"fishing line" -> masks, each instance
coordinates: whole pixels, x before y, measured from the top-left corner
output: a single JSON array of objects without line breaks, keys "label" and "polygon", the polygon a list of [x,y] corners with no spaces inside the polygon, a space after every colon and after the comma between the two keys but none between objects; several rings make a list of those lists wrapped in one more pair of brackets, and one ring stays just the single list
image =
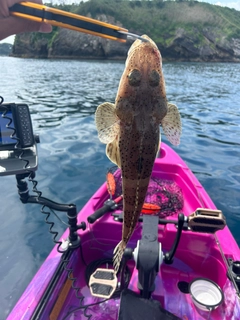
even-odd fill
[{"label": "fishing line", "polygon": [[82,244],[80,241],[80,247],[79,245],[81,257],[83,262],[86,267],[87,267],[87,263],[86,263],[83,253]]},{"label": "fishing line", "polygon": [[[80,287],[75,285],[75,283],[77,283],[78,278],[72,276],[74,271],[73,267],[68,267],[69,262],[70,264],[70,259],[64,259],[62,255],[61,260],[63,264],[63,268],[67,273],[67,277],[71,282],[71,288],[74,290],[76,298],[79,300],[81,306],[84,296],[79,296]],[[44,211],[45,207],[49,208],[47,206],[43,206],[41,209],[42,213],[47,215],[45,221],[50,227],[49,226],[49,231],[53,236],[52,241],[59,246],[57,246],[57,251],[62,254],[67,252],[64,250],[59,249],[62,245],[62,241],[57,241],[56,239],[59,233],[56,231],[52,230],[55,224],[53,221],[48,220],[51,214],[52,213],[48,211]],[[84,263],[86,267],[87,265],[84,258],[82,250],[82,246],[80,243],[80,250],[81,256],[83,263]],[[69,251],[72,248],[68,248]],[[51,207],[49,209],[52,211]]]},{"label": "fishing line", "polygon": [[[62,246],[62,241],[59,241],[55,239],[59,236],[59,232],[53,230],[53,229],[55,225],[54,221],[49,221],[52,212],[52,214],[54,214],[57,219],[62,223],[68,227],[69,227],[69,225],[59,217],[57,213],[51,208],[45,205],[44,204],[41,208],[40,212],[46,215],[45,219],[45,223],[49,225],[49,233],[53,235],[53,237],[52,239],[54,243],[58,245],[57,250],[60,253],[64,253],[65,251],[60,250],[61,244]],[[38,185],[38,181],[34,179],[35,177],[35,172],[31,171],[28,177],[28,180],[32,183],[33,187],[32,186],[32,191],[37,194],[37,199],[41,197],[42,196],[42,192],[38,190],[37,185]],[[47,210],[49,211],[45,211],[45,208],[49,209]]]},{"label": "fishing line", "polygon": [[[93,231],[91,226],[89,226],[89,230],[90,230],[91,237],[90,241],[93,242],[95,242],[100,245],[108,247],[109,245],[110,249],[109,247],[110,250],[112,248],[112,244],[110,243],[102,242],[97,239],[94,234],[94,231]],[[95,248],[99,250],[99,251],[103,251],[103,252],[107,250],[105,249]],[[91,242],[90,249],[93,249],[94,247],[93,248],[92,244]]]},{"label": "fishing line", "polygon": [[[65,224],[65,222],[60,219],[56,213],[52,209],[45,205],[44,204],[41,208],[41,213],[46,215],[45,219],[45,223],[49,225],[49,233],[52,234],[53,237],[52,238],[53,242],[58,245],[57,250],[59,253],[63,253],[66,251],[62,251],[61,252],[60,247],[62,244],[62,242],[55,239],[58,237],[59,232],[53,230],[55,224],[53,221],[49,221],[50,215],[51,217],[51,212],[62,222]],[[28,177],[28,179],[32,184],[32,191],[37,194],[37,201],[42,196],[42,192],[38,190],[37,185],[38,185],[38,181],[34,179],[35,177],[35,172],[31,171]],[[48,208],[48,211],[45,211],[45,208]]]},{"label": "fishing line", "polygon": [[94,234],[94,231],[91,229],[93,229],[89,224],[89,228],[90,232],[92,238],[89,240],[94,241],[99,244],[105,246],[111,246],[111,245],[110,243],[102,242],[97,239]]},{"label": "fishing line", "polygon": [[238,296],[239,299],[240,297],[240,292],[233,276],[232,272],[229,268],[229,265],[226,258],[224,254],[220,243],[218,239],[216,234],[214,234],[214,236],[215,240],[220,252],[224,263],[227,270],[228,274],[231,279],[230,279],[232,282],[235,288],[237,296]]},{"label": "fishing line", "polygon": [[[69,258],[72,254],[70,245],[67,250],[61,250],[62,242],[57,240],[59,233],[53,229],[55,225],[54,221],[50,221],[51,213],[61,222],[69,228],[69,225],[63,221],[53,209],[48,207],[46,204],[41,207],[41,213],[46,215],[45,219],[45,223],[49,225],[49,233],[53,236],[52,238],[53,242],[57,245],[57,250],[61,255],[60,265],[62,269],[61,274],[65,270],[67,278],[71,281],[71,288],[74,290],[76,298],[79,300],[80,306],[79,308],[84,309],[84,315],[90,319],[91,315],[87,316],[86,311],[88,306],[83,306],[84,296],[79,296],[80,287],[76,285],[78,278],[73,276],[74,268],[69,266],[71,260],[72,262],[73,260]],[[41,200],[42,192],[37,189],[38,182],[35,178],[35,173],[28,168],[29,164],[29,161],[23,158],[24,153],[24,149],[20,146],[20,139],[16,135],[16,129],[11,126],[13,122],[12,118],[7,115],[7,107],[3,112],[2,117],[7,119],[7,123],[6,128],[12,131],[10,135],[11,139],[16,140],[15,149],[20,151],[15,157],[24,162],[23,168],[24,168],[27,175],[22,175],[16,176],[18,182],[28,177],[28,181],[32,183],[32,192],[36,194],[35,199],[35,203],[42,203]],[[47,299],[42,298],[42,303],[39,304],[39,308],[35,311],[38,316],[43,312]],[[56,285],[52,284],[45,293],[44,296],[49,298],[51,295]],[[83,255],[82,245],[80,243],[80,250],[82,262],[83,262],[87,268],[87,265]],[[0,96],[0,105],[3,103],[4,99]],[[28,193],[27,183],[26,185],[26,192]],[[97,303],[103,303],[101,301]]]},{"label": "fishing line", "polygon": [[85,309],[84,313],[85,317],[88,317],[86,318],[91,319],[92,315],[85,315],[85,311],[86,311],[88,307],[94,306],[105,302],[111,299],[112,298],[107,298],[109,299],[103,299],[105,300],[98,301],[94,303],[93,303],[83,306],[78,307],[74,309],[69,312],[68,313],[62,320],[67,320],[68,316],[69,316],[75,312],[81,310],[81,309]]},{"label": "fishing line", "polygon": [[[236,283],[233,275],[230,269],[229,268],[229,264],[223,252],[223,250],[216,234],[214,234],[215,241],[218,247],[224,263],[229,276],[231,281],[232,282],[235,289],[237,295],[240,300],[240,292]],[[205,207],[205,205],[203,201],[203,199],[197,188],[197,187],[194,182],[194,186],[197,192],[198,196],[199,199],[203,208]]]},{"label": "fishing line", "polygon": [[200,201],[202,208],[205,208],[206,206],[203,199],[201,194],[200,193],[196,184],[194,184],[196,183],[192,181],[195,189],[197,193],[198,199]]},{"label": "fishing line", "polygon": [[[223,252],[223,250],[216,234],[214,234],[215,241],[218,247],[222,258],[229,276],[231,281],[232,282],[235,289],[237,295],[240,300],[240,292],[236,283],[233,275],[230,269],[229,268],[229,264]],[[205,207],[205,204],[201,195],[195,183],[193,183],[199,199],[203,208]]]},{"label": "fishing line", "polygon": [[[229,276],[231,281],[232,282],[237,294],[238,298],[240,298],[240,292],[236,283],[233,275],[230,269],[229,268],[229,264],[223,252],[223,250],[216,234],[214,234],[215,241],[218,247],[224,263]],[[201,195],[199,191],[198,190],[197,186],[193,183],[197,193],[199,199],[203,208],[205,207],[205,204]]]},{"label": "fishing line", "polygon": [[[130,270],[126,264],[126,266],[124,274],[124,288],[118,288],[114,293],[111,298],[106,299],[93,303],[87,305],[83,305],[74,309],[67,313],[65,317],[61,320],[66,320],[69,316],[75,313],[75,312],[83,309],[84,311],[84,315],[87,319],[91,319],[92,315],[88,315],[87,312],[89,307],[103,303],[111,299],[115,299],[120,297],[122,290],[127,287],[130,281],[131,275]],[[108,265],[113,265],[112,259],[108,258],[101,258],[103,259],[96,260],[91,262],[87,267],[85,271],[85,281],[88,285],[91,274],[94,273],[97,268],[105,264],[107,265],[107,269],[108,269]],[[84,302],[82,298],[81,303]]]},{"label": "fishing line", "polygon": [[[94,233],[93,228],[91,224],[89,224],[89,228],[91,237],[90,242],[91,240],[90,244],[89,249],[94,250],[96,250],[102,252],[106,252],[106,249],[101,249],[97,247],[96,246],[95,248],[93,243],[96,242],[96,243],[105,247],[110,247],[108,248],[109,250],[112,249],[113,251],[113,245],[110,243],[102,242],[97,239]],[[136,232],[143,227],[142,226],[141,223],[138,223],[135,229],[135,233]],[[119,239],[121,239],[121,229],[119,232],[120,236]]]},{"label": "fishing line", "polygon": [[[67,277],[71,282],[71,288],[74,290],[76,298],[80,301],[80,306],[84,298],[85,297],[79,296],[79,292],[81,288],[75,285],[77,278],[73,276],[73,268],[68,267],[69,262],[70,264],[70,259],[65,257],[69,251],[71,256],[71,248],[68,248],[68,251],[64,250],[61,250],[62,242],[57,240],[59,232],[53,230],[55,225],[54,221],[50,221],[51,212],[55,217],[65,225],[69,227],[69,225],[64,222],[57,214],[53,209],[48,207],[46,204],[41,207],[41,213],[46,215],[45,223],[49,225],[49,233],[53,236],[52,238],[53,242],[57,245],[57,251],[62,254],[60,262],[62,265],[63,270],[67,273]],[[29,172],[28,179],[32,184],[32,192],[36,194],[36,203],[41,202],[42,192],[37,189],[38,182],[35,178],[35,172],[27,169],[25,170]],[[45,298],[36,310],[36,314],[41,314],[47,299]],[[53,287],[49,286],[49,290],[45,291],[44,297],[49,297],[52,293],[52,289],[55,289],[55,284]],[[21,152],[20,156],[18,156],[19,159],[26,162],[25,167],[26,169],[29,162],[22,159],[23,152]],[[17,137],[12,137],[18,141],[15,148],[18,148],[18,144],[19,140]],[[11,128],[10,126],[11,122],[9,121],[7,128]],[[82,261],[86,264],[82,254]],[[25,178],[20,177],[20,180]],[[46,207],[49,210],[45,210]],[[6,114],[3,115],[6,117]]]},{"label": "fishing line", "polygon": [[68,227],[70,227],[70,225],[68,224],[60,218],[56,212],[51,208],[50,209],[51,211],[60,222]]},{"label": "fishing line", "polygon": [[77,286],[75,286],[75,283],[77,283],[78,278],[73,276],[73,269],[72,267],[68,268],[67,266],[70,261],[69,259],[65,259],[64,261],[63,259],[64,265],[64,269],[68,274],[67,273],[67,278],[72,282],[72,286],[71,286],[74,291],[75,291],[75,295],[76,297],[80,302],[81,305],[82,303],[82,302],[84,298],[84,296],[79,296],[79,292],[81,288]]},{"label": "fishing line", "polygon": [[[231,281],[232,282],[237,294],[238,298],[240,298],[240,292],[234,278],[232,273],[230,269],[229,271],[229,263],[228,263],[226,258],[223,252],[223,250],[216,234],[214,234],[215,241],[218,247],[224,263],[229,276]],[[199,199],[203,208],[205,207],[205,205],[202,197],[198,190],[197,186],[193,183],[197,193]]]},{"label": "fishing line", "polygon": [[[91,236],[89,248],[91,250],[96,250],[102,252],[106,252],[107,249],[109,250],[112,249],[112,244],[110,243],[105,243],[107,242],[104,243],[100,241],[95,237],[94,232],[92,229],[91,225],[89,223],[88,227],[89,225],[89,232]],[[94,247],[94,242],[95,242],[100,245],[103,246],[108,247],[108,246],[110,247],[106,249],[101,249],[98,247]]]},{"label": "fishing line", "polygon": [[[51,213],[55,215],[57,219],[63,223],[65,225],[69,227],[69,225],[64,222],[57,214],[54,210],[45,205],[43,205],[41,209],[41,213],[46,214],[45,223],[49,225],[49,233],[53,235],[52,239],[53,241],[57,246],[57,250],[61,255],[67,252],[66,250],[62,250],[60,249],[62,245],[62,241],[60,241],[56,240],[59,234],[59,232],[53,230],[53,229],[55,225],[54,221],[49,221],[49,219],[51,215]],[[84,298],[83,296],[79,296],[79,292],[81,288],[75,285],[77,278],[73,276],[73,269],[72,267],[68,267],[69,262],[70,264],[70,259],[64,258],[64,256],[62,255],[61,260],[63,264],[63,268],[66,273],[67,273],[67,277],[71,282],[71,288],[74,290],[76,298],[80,301],[80,305],[81,305]],[[32,183],[33,187],[32,186],[32,191],[37,194],[37,199],[41,197],[42,196],[42,192],[38,190],[37,185],[38,185],[38,181],[34,179],[35,177],[35,173],[31,171],[28,178],[31,183]],[[86,267],[87,265],[83,256],[82,247],[80,243],[80,250],[83,263],[84,263]],[[45,208],[49,208],[46,211]],[[69,247],[68,250],[72,250]]]}]

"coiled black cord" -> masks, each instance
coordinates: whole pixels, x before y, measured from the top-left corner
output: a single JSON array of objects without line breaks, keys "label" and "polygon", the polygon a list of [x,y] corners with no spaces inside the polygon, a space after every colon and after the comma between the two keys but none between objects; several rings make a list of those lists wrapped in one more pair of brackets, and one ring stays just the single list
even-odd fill
[{"label": "coiled black cord", "polygon": [[[49,219],[51,215],[51,209],[44,205],[41,208],[41,213],[47,216],[45,218],[45,223],[49,225],[49,233],[53,235],[52,239],[54,243],[58,245],[57,250],[59,253],[63,253],[65,251],[61,251],[60,248],[61,244],[62,246],[62,242],[61,241],[57,241],[56,239],[58,235],[58,232],[53,230],[55,224],[53,221],[49,221]],[[35,172],[31,171],[28,177],[28,179],[32,184],[32,191],[37,194],[37,201],[42,196],[42,192],[38,190],[37,185],[38,185],[38,181],[34,179],[35,177]],[[49,210],[47,211],[43,209],[48,208]]]},{"label": "coiled black cord", "polygon": [[75,312],[80,310],[83,309],[84,309],[84,316],[88,319],[90,320],[92,316],[93,315],[87,315],[86,312],[88,308],[89,307],[97,305],[105,302],[111,299],[112,298],[107,298],[109,299],[106,299],[92,303],[84,306],[85,305],[83,305],[79,307],[75,308],[69,312],[67,314],[62,320],[67,320],[68,317]]},{"label": "coiled black cord", "polygon": [[[20,139],[16,135],[16,129],[11,126],[13,122],[12,118],[7,115],[8,109],[6,106],[4,112],[3,111],[2,117],[8,120],[6,127],[7,128],[12,131],[10,137],[16,141],[14,148],[20,152],[16,157],[20,160],[25,162],[24,167],[22,168],[26,169],[26,176],[32,184],[32,191],[37,195],[36,202],[41,198],[42,192],[37,189],[38,182],[35,178],[35,172],[28,170],[29,161],[23,158],[24,153],[24,149],[22,149],[20,143]],[[62,265],[64,270],[67,274],[67,278],[72,282],[71,286],[75,293],[76,298],[81,302],[79,307],[73,310],[64,317],[64,319],[68,319],[66,318],[75,311],[80,309],[84,309],[84,315],[88,320],[93,316],[86,313],[88,308],[88,307],[102,303],[110,299],[105,299],[101,301],[87,305],[83,305],[84,296],[79,296],[80,287],[76,286],[77,278],[73,276],[73,268],[68,266],[70,263],[72,254],[68,255],[62,255],[61,260]],[[47,216],[45,218],[45,223],[49,225],[49,233],[53,236],[52,238],[53,242],[57,245],[57,251],[62,254],[68,252],[65,250],[61,250],[62,242],[57,240],[58,232],[54,230],[55,223],[50,220],[51,213],[54,213],[57,218],[63,223],[64,223],[52,209],[45,205],[41,206],[41,213]],[[86,283],[88,283],[90,276],[100,265],[106,264],[112,265],[112,259],[101,259],[93,262],[88,265],[87,266],[85,260],[84,260],[81,243],[80,245],[80,250],[83,262],[86,266]],[[128,268],[126,268],[125,279],[125,283],[127,287],[130,280],[130,272]],[[121,293],[121,289],[118,288],[115,292],[111,298],[118,298]],[[0,106],[4,101],[3,97],[0,96]],[[69,247],[67,250],[74,250]],[[22,180],[23,178],[18,179]],[[49,210],[44,209],[48,208]]]},{"label": "coiled black cord", "polygon": [[[117,288],[113,295],[110,298],[99,301],[86,305],[80,305],[79,307],[75,308],[67,313],[63,319],[63,320],[67,320],[68,317],[77,311],[82,310],[84,310],[84,316],[89,320],[91,319],[92,315],[87,315],[87,310],[89,307],[103,303],[111,299],[115,299],[119,298],[123,289],[127,288],[130,281],[130,279],[131,275],[130,270],[126,264],[125,267],[123,271],[124,281],[124,288]],[[96,260],[95,260],[90,263],[86,268],[85,273],[85,280],[88,285],[91,274],[95,272],[97,268],[102,266],[103,265],[108,265],[113,266],[113,262],[112,259],[108,258],[104,258]],[[82,299],[81,303],[84,300]]]}]

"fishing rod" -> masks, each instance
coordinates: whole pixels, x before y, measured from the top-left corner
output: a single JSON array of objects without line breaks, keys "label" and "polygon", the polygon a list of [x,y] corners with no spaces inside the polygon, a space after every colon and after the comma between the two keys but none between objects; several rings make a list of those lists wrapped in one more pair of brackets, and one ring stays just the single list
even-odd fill
[{"label": "fishing rod", "polygon": [[84,16],[45,6],[45,5],[38,4],[30,2],[22,2],[15,4],[9,9],[12,16],[18,17],[34,21],[41,23],[45,23],[60,27],[85,33],[125,43],[129,39],[139,39],[143,41],[147,42],[148,40],[138,35],[131,33],[129,33],[127,29],[114,25]]}]

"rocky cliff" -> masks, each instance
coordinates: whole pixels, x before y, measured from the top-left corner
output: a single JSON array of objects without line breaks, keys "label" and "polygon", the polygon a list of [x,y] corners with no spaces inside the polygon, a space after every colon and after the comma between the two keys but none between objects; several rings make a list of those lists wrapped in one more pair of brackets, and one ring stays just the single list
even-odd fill
[{"label": "rocky cliff", "polygon": [[[218,40],[218,35],[210,28],[207,27],[199,31],[196,27],[195,32],[190,34],[181,28],[177,29],[175,35],[171,41],[167,46],[158,45],[162,53],[163,57],[165,57],[169,60],[190,61],[203,61],[236,62],[240,62],[240,37],[238,38],[227,39],[223,36]],[[202,38],[200,43],[199,39],[200,36]]]},{"label": "rocky cliff", "polygon": [[0,55],[8,56],[11,52],[12,50],[12,44],[6,43],[0,43]]},{"label": "rocky cliff", "polygon": [[[124,5],[128,4],[130,13],[120,14],[123,6],[118,9],[114,17],[108,6],[105,8],[108,13],[102,13],[104,6],[100,9],[90,13],[92,7],[86,4],[94,4],[96,0],[92,0],[87,3],[82,4],[83,13],[94,18],[117,25],[126,27],[129,25],[129,31],[139,34],[148,34],[157,44],[162,54],[164,60],[197,61],[229,61],[240,62],[240,29],[238,21],[240,21],[240,12],[232,9],[214,6],[206,3],[180,2],[167,2],[161,3],[161,6],[157,6],[158,2],[151,1],[151,7],[136,6],[131,2],[126,1]],[[125,59],[129,47],[131,42],[125,44],[65,29],[59,29],[55,27],[51,35],[38,34],[24,34],[17,36],[13,48],[13,55],[24,57],[57,58],[86,59]]]}]

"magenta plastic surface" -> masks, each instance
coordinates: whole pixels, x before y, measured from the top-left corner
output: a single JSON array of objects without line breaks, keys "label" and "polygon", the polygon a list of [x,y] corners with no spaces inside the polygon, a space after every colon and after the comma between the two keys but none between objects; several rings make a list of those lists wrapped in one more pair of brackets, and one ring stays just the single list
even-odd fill
[{"label": "magenta plastic surface", "polygon": [[[216,237],[213,235],[183,231],[181,239],[172,265],[162,264],[156,279],[156,288],[151,298],[158,300],[164,308],[184,320],[191,319],[195,320],[204,319],[235,320],[240,319],[240,306],[232,284],[226,276],[227,270],[216,240],[217,238],[225,256],[234,260],[240,260],[239,248],[228,228],[216,233]],[[122,224],[113,220],[110,212],[91,225],[88,224],[87,217],[103,205],[108,196],[105,182],[101,188],[97,191],[81,211],[78,216],[79,223],[83,221],[87,223],[87,229],[79,232],[81,239],[83,256],[86,263],[105,257],[112,257],[114,247],[120,241],[122,232]],[[199,207],[215,209],[215,206],[197,179],[179,156],[166,144],[162,143],[160,157],[156,159],[152,176],[176,182],[181,189],[185,200],[182,211],[185,215],[189,215]],[[91,320],[117,320],[120,300],[114,299],[83,309],[77,310],[67,317],[68,312],[76,308],[97,302],[102,300],[91,296],[90,291],[85,281],[84,273],[86,268],[80,250],[76,249],[71,258],[71,263],[74,275],[77,279],[74,285],[80,287],[79,295],[85,298],[80,302],[76,297],[76,293],[71,287],[65,300],[61,305],[57,319],[88,319],[91,314]],[[33,279],[9,316],[8,320],[30,319],[62,256],[54,248]],[[217,309],[211,312],[210,319],[207,312],[198,310],[194,305],[189,294],[181,292],[178,287],[179,282],[184,281],[188,283],[198,277],[204,277],[216,282],[223,289],[224,301]],[[161,242],[163,251],[169,250],[175,238],[176,226],[169,224],[165,226],[159,224],[159,242]],[[66,277],[66,272],[60,279],[40,319],[54,319],[50,315],[54,307]],[[138,293],[137,283],[138,275],[134,263],[130,262],[129,267],[132,272],[129,288]],[[139,223],[129,244],[132,248],[136,247],[137,240],[141,239],[141,223]],[[173,219],[178,216],[174,214],[168,218]],[[68,235],[66,231],[62,237],[66,239]]]}]

